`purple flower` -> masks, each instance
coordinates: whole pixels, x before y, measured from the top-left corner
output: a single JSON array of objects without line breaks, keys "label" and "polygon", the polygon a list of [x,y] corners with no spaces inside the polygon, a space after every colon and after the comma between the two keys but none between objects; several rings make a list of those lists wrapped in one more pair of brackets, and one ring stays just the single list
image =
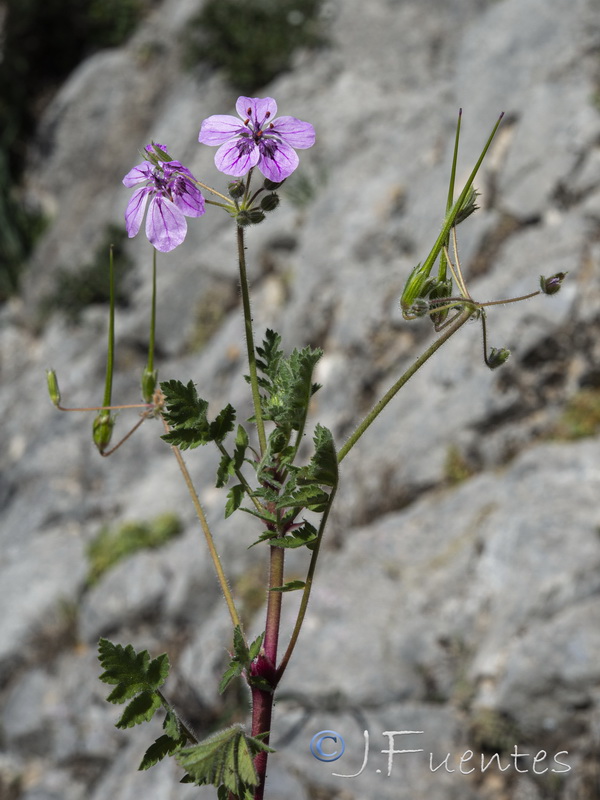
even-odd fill
[{"label": "purple flower", "polygon": [[132,195],[125,212],[126,228],[129,238],[134,237],[139,231],[149,198],[150,200],[146,222],[146,234],[151,244],[160,252],[169,252],[184,241],[187,231],[186,217],[199,217],[205,213],[204,199],[199,189],[195,186],[192,173],[178,161],[167,159],[162,161],[155,148],[159,148],[168,156],[166,148],[162,145],[147,145],[145,149],[150,155],[152,160],[143,162],[132,169],[123,179],[123,184],[129,188],[145,181],[145,186],[138,187]]},{"label": "purple flower", "polygon": [[213,115],[202,122],[199,138],[200,142],[211,146],[221,145],[215,156],[215,163],[220,172],[237,177],[245,175],[252,167],[257,166],[264,176],[274,182],[280,182],[292,174],[300,161],[294,149],[307,149],[315,143],[315,132],[312,125],[290,116],[276,117],[277,105],[273,98],[251,98],[242,96],[237,99],[236,109],[242,121],[230,115]]}]

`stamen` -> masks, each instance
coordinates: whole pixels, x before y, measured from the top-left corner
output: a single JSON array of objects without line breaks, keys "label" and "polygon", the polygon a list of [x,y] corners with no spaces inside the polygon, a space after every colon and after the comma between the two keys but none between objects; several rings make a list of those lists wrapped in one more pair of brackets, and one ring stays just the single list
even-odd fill
[{"label": "stamen", "polygon": [[269,111],[267,111],[265,115],[265,119],[267,119],[271,116],[271,112]]}]

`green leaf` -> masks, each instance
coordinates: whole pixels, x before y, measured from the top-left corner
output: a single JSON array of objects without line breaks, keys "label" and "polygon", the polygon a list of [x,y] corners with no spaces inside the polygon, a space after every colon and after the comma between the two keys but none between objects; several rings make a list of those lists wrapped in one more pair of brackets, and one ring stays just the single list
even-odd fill
[{"label": "green leaf", "polygon": [[236,660],[232,660],[222,677],[218,689],[219,693],[222,694],[234,678],[238,677],[243,671],[243,665]]},{"label": "green leaf", "polygon": [[236,413],[235,409],[229,404],[225,408],[220,411],[216,419],[211,424],[210,422],[209,431],[211,440],[218,442],[222,442],[233,429],[235,421]]},{"label": "green leaf", "polygon": [[154,690],[163,685],[167,678],[170,666],[168,656],[163,654],[156,658],[151,660],[147,650],[137,653],[131,645],[124,647],[103,638],[99,643],[99,659],[104,671],[100,676],[101,681],[116,686],[107,699],[113,703],[121,703],[141,692]]},{"label": "green leaf", "polygon": [[219,692],[222,693],[233,679],[241,674],[245,669],[249,670],[253,659],[258,655],[264,637],[264,633],[260,634],[252,643],[249,647],[247,646],[239,625],[234,628],[233,641],[234,654],[225,673],[224,674],[219,685]]},{"label": "green leaf", "polygon": [[260,752],[275,752],[258,739],[246,735],[240,726],[234,726],[212,736],[193,746],[180,751],[176,756],[176,760],[188,773],[197,785],[211,784],[218,787],[222,785],[235,794],[242,794],[250,787],[258,785],[258,778],[252,759]]},{"label": "green leaf", "polygon": [[186,738],[180,739],[174,739],[167,734],[163,734],[148,748],[138,768],[140,770],[145,770],[156,764],[165,757],[172,755],[183,746],[186,744]]},{"label": "green leaf", "polygon": [[338,480],[338,466],[337,455],[332,434],[326,427],[317,423],[313,438],[315,451],[308,465],[300,469],[297,476],[297,483],[300,484],[305,482],[318,484],[333,487],[337,486]]},{"label": "green leaf", "polygon": [[273,546],[278,546],[288,548],[297,548],[302,546],[306,546],[312,549],[311,545],[316,541],[318,534],[316,528],[306,521],[303,525],[292,533],[289,533],[284,536],[270,539],[269,544]]},{"label": "green leaf", "polygon": [[167,713],[163,722],[163,728],[168,736],[174,740],[178,739],[185,738],[180,720],[171,709]]},{"label": "green leaf", "polygon": [[162,415],[172,428],[170,432],[160,437],[165,441],[184,450],[197,447],[211,441],[209,425],[206,414],[208,402],[198,397],[194,384],[191,380],[185,386],[179,381],[173,380],[160,383],[165,399],[165,410]]},{"label": "green leaf", "polygon": [[258,655],[264,639],[265,633],[263,632],[253,641],[249,648],[249,657],[250,661],[254,660]]},{"label": "green leaf", "polygon": [[301,487],[289,495],[283,495],[277,502],[278,507],[284,508],[308,509],[319,512],[323,511],[329,500],[329,495],[316,484],[312,484]]},{"label": "green leaf", "polygon": [[162,701],[157,692],[151,691],[144,691],[139,694],[126,706],[122,715],[116,725],[117,728],[124,729],[150,720],[158,709],[162,707]]},{"label": "green leaf", "polygon": [[292,580],[287,582],[281,587],[274,587],[270,589],[270,591],[279,592],[288,592],[303,589],[305,588],[305,582],[301,580]]},{"label": "green leaf", "polygon": [[234,461],[227,453],[223,453],[217,470],[216,479],[216,487],[221,488],[226,485],[233,471]]},{"label": "green leaf", "polygon": [[225,508],[225,518],[229,517],[231,514],[239,508],[243,499],[245,493],[245,489],[241,484],[237,484],[230,489],[227,495],[227,502]]},{"label": "green leaf", "polygon": [[236,435],[234,454],[233,453],[234,470],[239,470],[242,466],[244,462],[246,450],[249,443],[248,435],[245,429],[239,424]]},{"label": "green leaf", "polygon": [[178,380],[164,381],[160,385],[165,398],[166,411],[163,411],[163,415],[167,422],[174,427],[181,428],[197,429],[202,428],[208,432],[208,424],[206,414],[208,402],[198,397],[195,387],[191,379],[186,386]]}]

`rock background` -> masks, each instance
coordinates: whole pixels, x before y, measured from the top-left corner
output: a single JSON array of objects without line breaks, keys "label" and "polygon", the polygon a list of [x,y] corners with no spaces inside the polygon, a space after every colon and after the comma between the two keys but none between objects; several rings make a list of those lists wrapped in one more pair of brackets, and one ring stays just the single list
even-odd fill
[{"label": "rock background", "polygon": [[[314,122],[319,144],[300,158],[313,190],[303,207],[289,202],[248,238],[256,331],[275,325],[289,348],[310,343],[325,348],[314,415],[342,442],[375,400],[431,339],[428,323],[402,321],[397,303],[407,272],[428,253],[443,212],[457,108],[464,107],[459,179],[465,179],[500,110],[507,118],[479,181],[483,209],[460,230],[460,254],[474,297],[490,299],[532,291],[540,273],[570,272],[562,293],[489,312],[491,344],[512,348],[510,363],[493,374],[482,364],[479,327],[467,325],[411,382],[343,463],[343,481],[302,637],[277,705],[269,797],[296,799],[592,800],[600,795],[600,536],[598,437],[568,442],[550,438],[569,399],[600,387],[600,233],[599,0],[340,0],[326,5],[331,45],[315,54],[296,53],[295,68],[260,92],[276,97],[281,111]],[[226,656],[227,620],[184,486],[155,423],[149,423],[109,461],[100,460],[90,442],[90,417],[58,414],[46,400],[44,368],[57,369],[66,404],[83,406],[100,398],[105,360],[106,307],[90,307],[74,327],[56,314],[41,329],[38,303],[53,286],[59,268],[86,262],[107,223],[121,224],[128,193],[119,182],[147,140],[161,141],[207,183],[218,184],[211,151],[195,141],[202,118],[231,110],[237,96],[216,73],[180,71],[178,37],[199,4],[190,0],[165,0],[124,48],[98,54],[78,67],[47,110],[31,153],[28,187],[54,219],[32,259],[21,296],[0,311],[1,404],[0,561],[1,798],[8,800],[164,800],[214,796],[214,791],[182,786],[171,762],[141,774],[134,769],[160,724],[120,733],[97,676],[96,641],[101,634],[170,655],[175,666],[169,691],[200,731],[245,702],[244,697],[217,699],[216,688]],[[225,218],[210,212],[171,256],[160,260],[160,377],[193,378],[215,406],[229,401],[246,414],[241,316],[237,307],[234,238]],[[105,521],[146,520],[171,509],[182,517],[185,533],[164,549],[132,556],[88,589],[85,547]],[[211,487],[217,457],[207,449],[187,458],[234,583],[252,609],[263,564],[246,520],[222,520],[223,496]],[[129,282],[132,303],[118,314],[117,398],[134,402],[144,355],[150,285],[148,245],[140,236],[127,246],[136,266]],[[530,760],[504,771],[479,768],[479,754],[501,753],[506,765],[516,744],[520,753],[549,753],[540,773],[560,750],[571,771],[534,774]],[[317,762],[307,750],[311,736],[327,728],[345,737],[348,752],[333,765]],[[384,730],[425,731],[395,744],[425,752],[397,757],[391,777],[385,775]],[[194,349],[199,318],[224,308],[219,328],[201,350]],[[361,769],[364,728],[371,732],[370,760],[359,778],[339,778]],[[456,773],[429,770],[429,751],[437,765],[451,752]],[[468,749],[476,753],[469,776],[458,772],[458,759]],[[453,486],[449,455],[472,476]],[[288,596],[284,624],[292,622],[295,597]],[[248,625],[260,630],[260,612]]]}]

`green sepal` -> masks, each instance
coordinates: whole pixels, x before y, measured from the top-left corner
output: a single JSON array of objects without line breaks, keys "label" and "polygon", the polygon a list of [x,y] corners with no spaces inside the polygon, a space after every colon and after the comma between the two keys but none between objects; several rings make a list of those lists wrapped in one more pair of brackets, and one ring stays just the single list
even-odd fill
[{"label": "green sepal", "polygon": [[154,369],[150,369],[147,365],[143,371],[141,381],[141,391],[143,400],[147,403],[151,403],[153,400],[155,390],[158,377],[158,370]]},{"label": "green sepal", "polygon": [[207,785],[224,786],[231,792],[237,795],[244,793],[250,787],[257,786],[259,781],[253,761],[254,757],[260,752],[273,752],[275,751],[256,738],[246,735],[241,726],[236,725],[209,737],[198,744],[180,751],[176,756],[177,761],[193,779],[196,785]]},{"label": "green sepal", "polygon": [[93,432],[92,430],[93,441],[100,453],[103,453],[108,446],[112,437],[112,434],[116,419],[109,411],[100,411],[95,418],[93,424]]},{"label": "green sepal", "polygon": [[52,403],[55,407],[59,407],[61,399],[61,395],[56,374],[53,369],[46,370],[48,392]]},{"label": "green sepal", "polygon": [[406,313],[410,313],[413,306],[418,299],[425,297],[432,285],[433,280],[430,275],[433,263],[423,265],[419,263],[413,269],[406,282],[400,301],[401,308]]}]

